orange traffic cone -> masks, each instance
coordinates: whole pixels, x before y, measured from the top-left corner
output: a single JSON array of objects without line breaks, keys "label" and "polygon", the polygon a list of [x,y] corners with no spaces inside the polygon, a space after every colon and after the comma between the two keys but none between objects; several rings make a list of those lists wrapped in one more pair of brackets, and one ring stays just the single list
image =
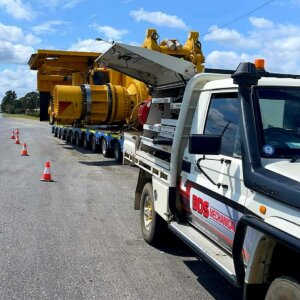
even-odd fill
[{"label": "orange traffic cone", "polygon": [[51,179],[50,167],[50,163],[48,160],[45,165],[45,167],[43,175],[41,179],[39,180],[44,181],[50,182],[54,180]]},{"label": "orange traffic cone", "polygon": [[15,134],[18,135],[19,134],[19,130],[18,127],[15,131]]},{"label": "orange traffic cone", "polygon": [[11,139],[15,139],[15,135],[13,130],[11,137]]},{"label": "orange traffic cone", "polygon": [[23,145],[23,148],[21,152],[21,156],[28,156],[27,150],[27,146],[25,142]]},{"label": "orange traffic cone", "polygon": [[15,144],[20,144],[19,137],[18,133],[17,135],[16,133],[16,139]]}]

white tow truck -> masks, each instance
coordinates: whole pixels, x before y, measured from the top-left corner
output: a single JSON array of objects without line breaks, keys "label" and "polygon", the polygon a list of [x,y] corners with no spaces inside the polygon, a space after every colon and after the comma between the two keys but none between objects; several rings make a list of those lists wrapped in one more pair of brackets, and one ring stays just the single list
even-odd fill
[{"label": "white tow truck", "polygon": [[168,228],[233,284],[244,289],[244,299],[300,299],[300,90],[300,79],[295,75],[267,73],[260,62],[258,67],[251,63],[241,63],[235,72],[211,70],[195,75],[193,66],[187,62],[178,61],[173,57],[139,48],[117,43],[100,57],[100,61],[110,67],[143,81],[153,87],[153,96],[147,122],[141,135],[124,137],[124,158],[140,168],[133,207],[140,210],[140,220],[143,238],[150,244],[158,244]]}]

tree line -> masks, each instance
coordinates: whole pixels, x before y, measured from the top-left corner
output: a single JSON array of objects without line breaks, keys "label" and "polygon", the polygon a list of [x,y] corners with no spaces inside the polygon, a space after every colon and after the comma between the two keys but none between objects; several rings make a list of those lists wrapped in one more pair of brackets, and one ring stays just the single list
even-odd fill
[{"label": "tree line", "polygon": [[20,114],[25,113],[38,116],[39,114],[39,93],[35,92],[30,92],[28,93],[23,97],[18,98],[16,92],[12,90],[10,90],[5,93],[5,95],[2,100],[1,107],[1,111],[5,113],[14,114]]}]

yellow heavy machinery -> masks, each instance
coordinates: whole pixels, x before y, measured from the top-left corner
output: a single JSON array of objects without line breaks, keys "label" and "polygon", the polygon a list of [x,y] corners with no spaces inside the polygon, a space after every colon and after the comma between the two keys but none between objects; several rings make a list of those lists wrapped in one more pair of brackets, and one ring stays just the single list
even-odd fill
[{"label": "yellow heavy machinery", "polygon": [[[144,80],[147,75],[148,71],[133,78],[124,74],[124,68],[131,69],[127,63],[129,59],[136,58],[120,54],[120,59],[124,59],[125,64],[123,69],[108,68],[101,64],[96,58],[100,55],[96,53],[90,53],[59,51],[39,50],[37,54],[33,54],[29,61],[30,68],[38,71],[38,88],[42,97],[45,92],[51,97],[49,112],[53,126],[52,130],[55,135],[78,145],[82,143],[86,148],[89,144],[95,152],[99,146],[104,156],[109,156],[109,150],[114,149],[115,159],[120,162],[124,138],[124,125],[127,130],[139,128],[140,120],[146,117],[139,118],[139,110],[143,103],[153,95],[151,81]],[[141,47],[135,47],[136,49],[147,48],[149,52],[156,51],[176,57],[173,63],[178,64],[185,62],[194,72],[202,72],[204,60],[197,32],[190,32],[186,43],[183,45],[176,39],[158,41],[159,36],[155,29],[147,29],[146,37]],[[179,81],[185,83],[184,76],[180,76]],[[72,59],[78,63],[71,64]],[[41,98],[44,103],[49,103]],[[144,115],[148,110],[143,110]],[[164,77],[168,78],[167,72]]]},{"label": "yellow heavy machinery", "polygon": [[[91,124],[112,124],[127,123],[132,124],[137,121],[137,114],[139,105],[149,98],[149,92],[147,86],[143,83],[119,72],[110,69],[102,68],[98,68],[95,64],[95,60],[99,53],[92,53],[60,51],[38,50],[37,54],[32,55],[29,61],[30,68],[38,71],[38,89],[41,94],[41,102],[49,103],[43,99],[44,93],[50,93],[53,99],[51,107],[49,111],[50,116],[54,117],[56,124],[67,125],[80,124],[84,125]],[[147,29],[145,40],[141,47],[160,52],[190,61],[194,64],[197,72],[202,72],[204,59],[201,49],[201,45],[198,40],[199,34],[196,32],[190,32],[186,43],[182,46],[177,39],[163,40],[159,45],[158,40],[158,35],[155,29]]]},{"label": "yellow heavy machinery", "polygon": [[89,77],[89,73],[95,62],[95,60],[101,53],[89,52],[63,51],[55,50],[44,50],[40,49],[36,54],[32,54],[28,63],[31,70],[37,70],[37,87],[40,93],[40,117],[41,121],[48,120],[48,109],[50,102],[50,100],[53,96],[54,87],[57,85],[68,85],[83,84],[88,82],[92,82]]}]

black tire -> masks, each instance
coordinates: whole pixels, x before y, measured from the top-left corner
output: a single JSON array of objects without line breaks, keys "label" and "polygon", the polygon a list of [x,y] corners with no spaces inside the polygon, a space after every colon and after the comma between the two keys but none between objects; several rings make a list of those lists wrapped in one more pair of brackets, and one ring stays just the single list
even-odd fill
[{"label": "black tire", "polygon": [[54,137],[57,137],[58,135],[58,129],[56,128],[54,132]]},{"label": "black tire", "polygon": [[76,146],[80,147],[82,145],[82,141],[78,132],[76,132],[75,135],[75,142]]},{"label": "black tire", "polygon": [[265,300],[280,300],[284,299],[289,300],[296,300],[300,299],[300,285],[299,281],[291,277],[277,277],[271,284],[268,290],[266,295]]},{"label": "black tire", "polygon": [[93,134],[91,137],[91,146],[92,152],[97,153],[99,150],[99,146],[96,142],[96,138]]},{"label": "black tire", "polygon": [[120,145],[118,141],[115,141],[114,146],[114,159],[117,163],[121,163],[123,160],[123,153],[122,153]]},{"label": "black tire", "polygon": [[63,131],[61,137],[62,140],[66,140],[67,134],[67,132],[65,131]]},{"label": "black tire", "polygon": [[167,223],[155,212],[154,207],[153,188],[151,183],[146,183],[144,187],[141,195],[140,212],[140,222],[142,234],[143,237],[146,242],[151,245],[158,245],[166,235],[167,229]]},{"label": "black tire", "polygon": [[107,145],[107,142],[104,137],[101,142],[101,151],[103,155],[103,156],[107,158],[111,156],[111,152]]},{"label": "black tire", "polygon": [[72,132],[68,131],[67,130],[66,137],[66,141],[69,145],[71,142],[71,138],[70,133]]},{"label": "black tire", "polygon": [[69,135],[70,137],[69,136],[70,142],[71,144],[75,144],[75,138],[73,132],[71,131]]},{"label": "black tire", "polygon": [[59,129],[58,134],[58,138],[61,139],[62,134],[61,129]]},{"label": "black tire", "polygon": [[87,141],[87,137],[85,133],[83,136],[83,146],[85,149],[89,149],[90,145],[90,143],[91,142]]}]

